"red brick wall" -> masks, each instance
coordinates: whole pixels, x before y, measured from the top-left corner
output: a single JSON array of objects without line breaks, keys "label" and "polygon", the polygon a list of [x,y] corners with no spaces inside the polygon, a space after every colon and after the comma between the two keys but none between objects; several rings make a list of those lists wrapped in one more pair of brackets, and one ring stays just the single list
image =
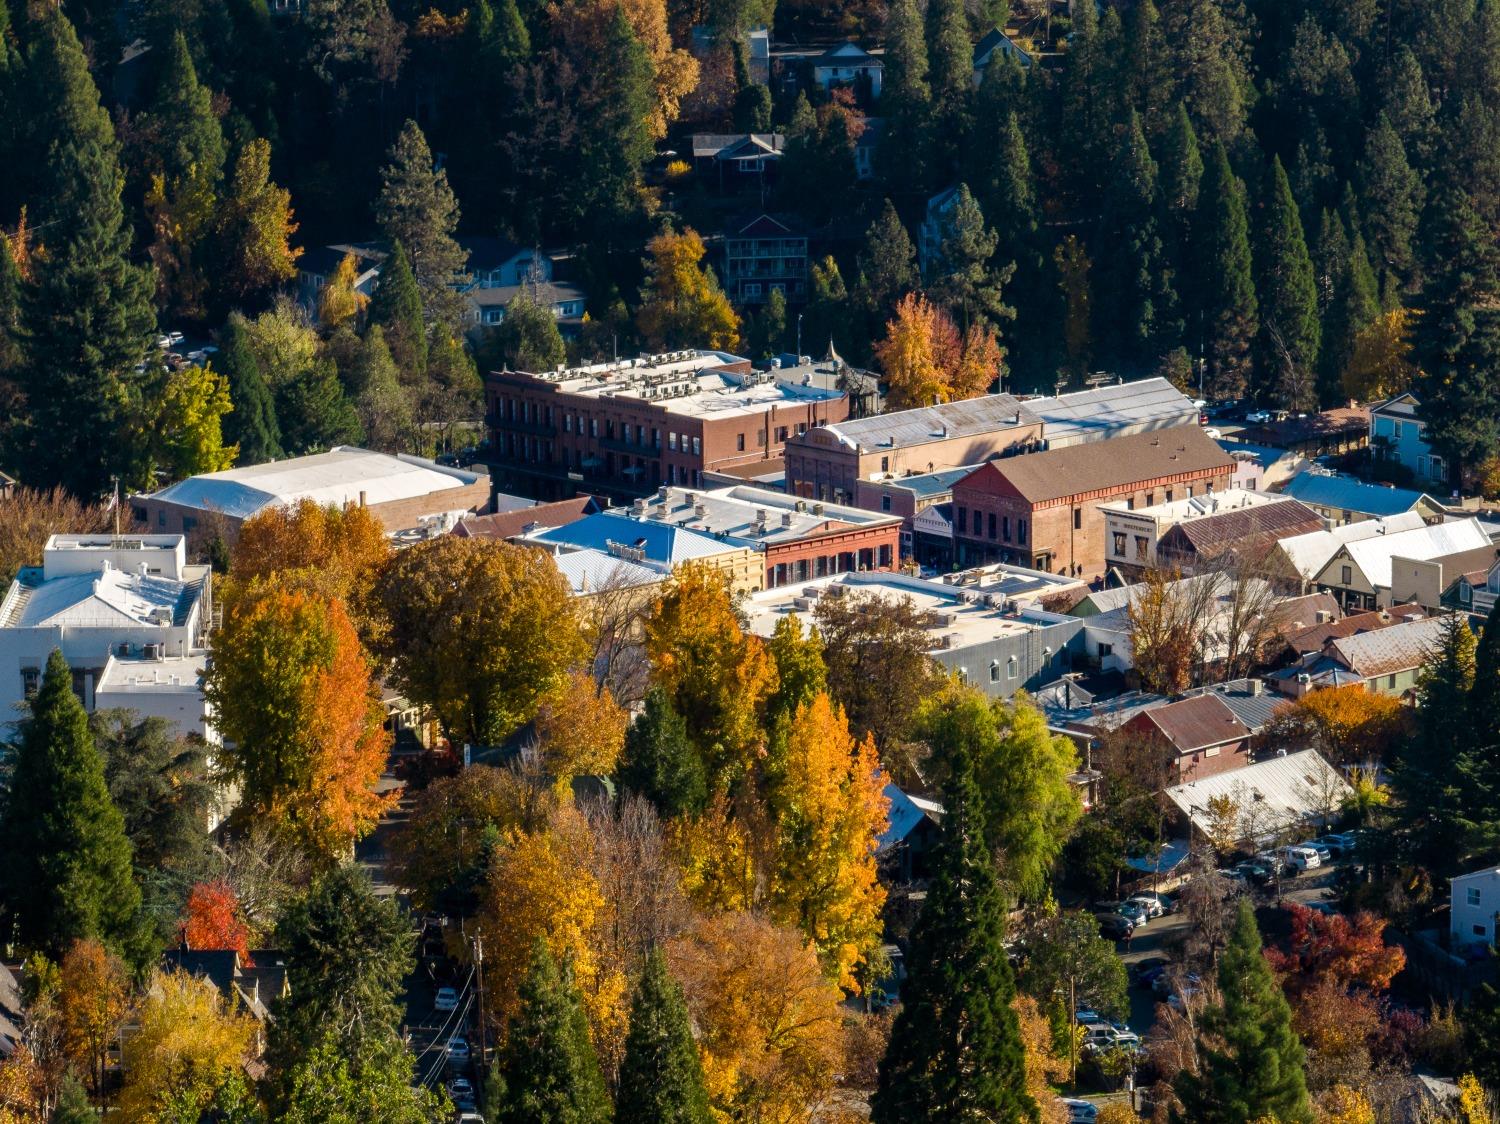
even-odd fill
[{"label": "red brick wall", "polygon": [[1208,750],[1180,755],[1178,761],[1179,784],[1241,768],[1251,763],[1248,747],[1245,740],[1214,748],[1218,750],[1214,756],[1208,756]]},{"label": "red brick wall", "polygon": [[[900,564],[900,523],[893,523],[886,526],[840,530],[784,544],[768,545],[765,555],[767,589],[825,575],[862,569],[892,571]],[[805,571],[798,567],[805,562]]]}]

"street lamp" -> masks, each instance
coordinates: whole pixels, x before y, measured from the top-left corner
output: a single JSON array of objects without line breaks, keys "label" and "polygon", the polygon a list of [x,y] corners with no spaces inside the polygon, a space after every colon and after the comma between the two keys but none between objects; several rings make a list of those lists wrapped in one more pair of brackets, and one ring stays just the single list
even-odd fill
[{"label": "street lamp", "polygon": [[800,366],[802,354],[802,326],[804,313],[799,312],[797,319],[797,362]]}]

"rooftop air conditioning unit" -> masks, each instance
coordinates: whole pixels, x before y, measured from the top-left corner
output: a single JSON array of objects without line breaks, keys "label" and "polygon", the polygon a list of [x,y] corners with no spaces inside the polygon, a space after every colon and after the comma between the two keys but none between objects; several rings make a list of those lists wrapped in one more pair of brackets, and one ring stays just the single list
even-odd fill
[{"label": "rooftop air conditioning unit", "polygon": [[803,611],[812,611],[815,607],[815,601],[813,598],[805,597],[797,597],[793,599],[793,604],[796,609]]}]

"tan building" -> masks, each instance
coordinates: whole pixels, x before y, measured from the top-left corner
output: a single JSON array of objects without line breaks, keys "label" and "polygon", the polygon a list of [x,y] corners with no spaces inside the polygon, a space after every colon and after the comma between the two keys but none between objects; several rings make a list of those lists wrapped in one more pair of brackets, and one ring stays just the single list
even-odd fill
[{"label": "tan building", "polygon": [[1333,593],[1346,611],[1389,607],[1392,603],[1393,561],[1398,557],[1410,563],[1431,560],[1480,550],[1492,544],[1480,520],[1472,519],[1427,525],[1407,531],[1372,537],[1344,544],[1332,556],[1313,581],[1315,588]]},{"label": "tan building", "polygon": [[1285,536],[1322,530],[1322,518],[1296,501],[1274,494],[1235,489],[1184,498],[1177,498],[1137,510],[1131,500],[1100,505],[1105,519],[1107,563],[1132,579],[1160,562],[1187,570],[1228,550],[1252,547],[1262,551],[1270,541]]},{"label": "tan building", "polygon": [[1104,505],[1117,501],[1144,508],[1160,502],[1226,490],[1235,462],[1196,426],[1183,426],[985,463],[953,487],[955,549],[961,566],[1000,560],[1092,581],[1108,569]]},{"label": "tan building", "polygon": [[561,566],[568,553],[587,551],[594,556],[614,558],[637,567],[644,567],[665,576],[684,563],[697,563],[726,573],[733,592],[749,594],[765,587],[765,572],[761,554],[746,543],[728,541],[693,529],[658,520],[636,521],[624,517],[625,508],[590,515],[557,527],[543,529],[516,537],[516,541],[553,550]]},{"label": "tan building", "polygon": [[1397,555],[1392,557],[1390,602],[1394,605],[1417,604],[1434,612],[1445,606],[1444,597],[1464,575],[1489,571],[1500,559],[1500,547],[1490,544],[1429,559],[1407,558]]},{"label": "tan building", "polygon": [[787,492],[799,497],[843,504],[859,500],[859,481],[887,481],[954,468],[1040,447],[1043,425],[1015,397],[1001,394],[840,422],[812,429],[791,439],[786,450]]}]

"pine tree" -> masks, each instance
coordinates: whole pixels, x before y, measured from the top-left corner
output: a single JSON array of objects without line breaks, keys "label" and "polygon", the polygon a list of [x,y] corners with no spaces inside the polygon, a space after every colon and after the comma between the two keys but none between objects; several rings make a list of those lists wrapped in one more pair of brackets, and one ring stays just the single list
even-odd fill
[{"label": "pine tree", "polygon": [[1413,267],[1412,240],[1416,232],[1423,201],[1423,190],[1420,177],[1410,166],[1400,137],[1388,117],[1382,112],[1367,137],[1364,157],[1360,171],[1365,228],[1372,249],[1383,270],[1390,272],[1402,285],[1409,277]]},{"label": "pine tree", "polygon": [[506,1077],[506,1092],[497,1116],[498,1124],[605,1124],[611,1116],[607,1094],[571,969],[557,964],[544,941],[536,941],[528,971],[520,985],[520,1009],[512,1020],[497,1064]]},{"label": "pine tree", "polygon": [[422,297],[404,245],[398,238],[382,264],[379,280],[367,311],[368,323],[380,326],[404,381],[419,381],[426,373],[428,345],[423,316]]},{"label": "pine tree", "polygon": [[652,801],[664,819],[702,810],[707,801],[707,783],[703,762],[691,742],[685,720],[677,712],[665,692],[655,686],[647,694],[643,711],[628,730],[617,778],[622,788],[639,793]]},{"label": "pine tree", "polygon": [[878,1087],[870,1106],[872,1124],[906,1124],[911,1121],[993,1120],[1016,1124],[1039,1121],[1039,1109],[1027,1092],[1024,1055],[1017,1018],[1011,1004],[1016,988],[1003,943],[1005,909],[988,848],[971,759],[961,750],[947,754],[943,804],[945,809],[926,902],[912,932],[903,999],[879,1073]]},{"label": "pine tree", "polygon": [[[1379,313],[1378,290],[1363,239],[1357,234],[1343,256],[1338,275],[1333,279],[1333,289],[1325,319],[1326,327],[1320,358],[1320,398],[1325,403],[1337,402],[1342,398],[1343,375],[1353,355],[1357,334],[1371,323]],[[1343,226],[1335,216],[1339,232]]]},{"label": "pine tree", "polygon": [[1256,292],[1253,280],[1244,184],[1231,169],[1223,142],[1216,140],[1207,160],[1200,190],[1196,239],[1198,313],[1201,350],[1206,362],[1206,386],[1213,397],[1243,397],[1250,373],[1250,347],[1258,330]]},{"label": "pine tree", "polygon": [[1247,69],[1248,35],[1242,19],[1232,18],[1230,7],[1217,0],[1177,0],[1163,11],[1162,32],[1170,51],[1170,71],[1176,79],[1175,97],[1184,103],[1201,138],[1226,145],[1234,144],[1245,128],[1248,95],[1254,92]]},{"label": "pine tree", "polygon": [[1167,269],[1156,216],[1157,168],[1148,149],[1139,115],[1132,109],[1115,151],[1101,221],[1100,246],[1110,247],[1101,276],[1099,311],[1105,344],[1127,370],[1139,372],[1150,369],[1160,355],[1176,346],[1176,339],[1164,338],[1163,327],[1174,302],[1163,286]]},{"label": "pine tree", "polygon": [[400,243],[406,250],[422,296],[424,313],[429,321],[439,321],[456,330],[464,316],[464,298],[455,288],[468,282],[464,270],[467,254],[452,237],[459,220],[459,207],[444,170],[436,168],[424,134],[415,122],[408,119],[389,154],[390,162],[382,171],[382,187],[374,209],[383,234],[394,244]]},{"label": "pine tree", "polygon": [[1079,4],[1072,12],[1073,20],[1068,39],[1068,64],[1063,74],[1059,153],[1066,162],[1074,190],[1080,198],[1091,198],[1100,190],[1106,174],[1104,165],[1110,153],[1106,87],[1108,60],[1101,48],[1096,4]]},{"label": "pine tree", "polygon": [[880,215],[867,232],[865,246],[858,259],[858,291],[861,299],[878,322],[882,324],[900,298],[917,287],[919,281],[913,244],[892,202],[887,199]]},{"label": "pine tree", "polygon": [[19,945],[58,957],[77,939],[99,939],[118,951],[132,950],[140,935],[140,892],[132,877],[131,850],[122,815],[109,798],[102,759],[89,728],[87,714],[72,687],[72,673],[60,650],[54,650],[20,727],[8,795],[0,825],[8,858],[0,874],[0,899]]},{"label": "pine tree", "polygon": [[32,154],[47,154],[45,159],[34,158],[6,171],[17,176],[20,202],[33,201],[32,221],[42,230],[55,221],[66,222],[73,217],[69,208],[78,166],[76,160],[64,162],[52,146],[71,146],[78,152],[93,144],[113,161],[117,153],[116,138],[109,116],[100,103],[99,92],[90,74],[87,61],[73,27],[59,7],[44,7],[33,25],[25,71],[24,109],[27,116],[23,144]]},{"label": "pine tree", "polygon": [[1185,263],[1195,217],[1198,209],[1204,166],[1196,134],[1184,104],[1180,103],[1163,140],[1159,168],[1160,193],[1170,224],[1169,239],[1180,273]]},{"label": "pine tree", "polygon": [[996,329],[1001,321],[1013,318],[1014,310],[1004,304],[1003,289],[1013,274],[1014,266],[1009,264],[997,268],[991,264],[998,240],[966,185],[959,184],[955,201],[944,217],[938,253],[929,265],[931,288],[934,296],[949,305],[963,330],[976,324]]},{"label": "pine tree", "polygon": [[1173,80],[1169,67],[1168,49],[1162,33],[1160,12],[1152,0],[1139,0],[1131,7],[1125,30],[1122,66],[1124,91],[1129,104],[1140,114],[1146,133],[1153,138],[1172,126],[1174,116],[1169,109]]},{"label": "pine tree", "polygon": [[366,444],[379,451],[402,452],[412,428],[412,413],[409,398],[399,379],[396,366],[379,324],[367,329],[354,370],[354,386],[350,388]]},{"label": "pine tree", "polygon": [[954,143],[964,132],[966,115],[972,99],[973,52],[963,0],[933,0],[928,13],[931,37],[928,52],[931,63],[931,84],[936,128]]},{"label": "pine tree", "polygon": [[1291,1009],[1265,958],[1251,905],[1242,899],[1227,947],[1220,958],[1218,973],[1222,1002],[1203,1015],[1204,1028],[1221,1039],[1223,1045],[1203,1049],[1199,1073],[1184,1070],[1173,1083],[1184,1108],[1182,1116],[1174,1112],[1173,1119],[1202,1124],[1243,1124],[1268,1117],[1284,1124],[1312,1124],[1314,1117],[1306,1086],[1303,1045],[1291,1025]]},{"label": "pine tree", "polygon": [[226,157],[224,137],[218,118],[213,112],[211,92],[200,83],[184,35],[179,31],[171,39],[149,114],[159,143],[153,146],[153,154],[161,160],[161,170],[169,185],[179,185],[195,176],[216,187],[222,175]]},{"label": "pine tree", "polygon": [[929,59],[921,8],[916,0],[895,0],[890,6],[885,28],[886,45],[881,101],[888,120],[887,133],[877,153],[883,178],[898,190],[919,190],[927,181],[928,118],[932,111],[933,93],[929,77]]},{"label": "pine tree", "polygon": [[264,379],[248,339],[244,317],[236,313],[231,316],[221,336],[218,363],[229,380],[230,395],[234,408],[224,421],[225,439],[239,447],[239,464],[252,465],[279,459],[284,455],[280,442],[280,430],[273,397]]},{"label": "pine tree", "polygon": [[1433,139],[1436,132],[1436,117],[1427,82],[1420,64],[1409,46],[1400,45],[1389,67],[1389,75],[1384,84],[1383,112],[1394,127],[1411,162],[1418,168],[1429,168],[1433,153]]},{"label": "pine tree", "polygon": [[1457,613],[1446,617],[1442,635],[1418,679],[1416,735],[1399,747],[1392,774],[1397,824],[1414,861],[1437,874],[1458,871],[1472,827],[1466,809],[1469,802],[1468,751],[1472,736],[1469,700],[1476,674],[1476,642],[1467,625]]},{"label": "pine tree", "polygon": [[1255,256],[1257,306],[1260,314],[1260,332],[1256,350],[1260,396],[1293,410],[1305,410],[1316,407],[1315,373],[1321,334],[1313,270],[1296,204],[1284,169],[1278,158],[1273,158],[1267,199],[1261,217]]},{"label": "pine tree", "polygon": [[1493,617],[1484,627],[1477,645],[1474,680],[1467,699],[1467,708],[1471,723],[1474,766],[1473,770],[1484,793],[1483,806],[1490,810],[1486,820],[1491,823],[1500,820],[1500,813],[1495,812],[1500,794],[1500,620]]},{"label": "pine tree", "polygon": [[515,0],[499,0],[494,7],[486,0],[478,0],[470,26],[473,37],[477,72],[493,82],[510,69],[529,58],[532,52],[531,36]]},{"label": "pine tree", "polygon": [[1421,309],[1412,349],[1420,372],[1414,387],[1421,402],[1429,440],[1455,464],[1477,465],[1500,450],[1500,418],[1493,406],[1500,398],[1500,311],[1494,306],[1500,287],[1494,242],[1465,191],[1446,183],[1433,202],[1434,228],[1430,239],[1430,275],[1416,306]]},{"label": "pine tree", "polygon": [[335,366],[330,359],[321,359],[281,387],[276,396],[276,410],[283,447],[291,456],[323,451],[340,444],[356,444],[363,438],[360,423],[354,407],[341,386]]},{"label": "pine tree", "polygon": [[0,379],[19,368],[22,357],[20,335],[20,315],[22,279],[8,238],[0,234]]},{"label": "pine tree", "polygon": [[634,997],[621,1067],[615,1113],[616,1124],[711,1124],[713,1118],[704,1084],[702,1068],[681,988],[672,977],[659,948],[648,957]]},{"label": "pine tree", "polygon": [[585,202],[584,227],[602,245],[612,245],[640,211],[641,169],[655,150],[650,123],[656,111],[655,70],[650,54],[633,29],[623,7],[616,7],[609,21],[598,58],[611,61],[598,107],[584,132],[580,155],[590,191]]}]

